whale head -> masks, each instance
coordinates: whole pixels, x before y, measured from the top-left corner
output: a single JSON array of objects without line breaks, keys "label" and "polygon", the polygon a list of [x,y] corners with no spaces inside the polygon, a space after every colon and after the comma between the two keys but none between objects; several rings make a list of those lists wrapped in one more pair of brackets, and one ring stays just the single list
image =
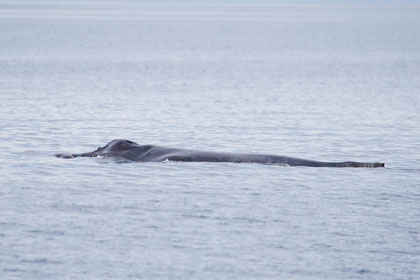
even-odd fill
[{"label": "whale head", "polygon": [[143,161],[144,155],[148,153],[154,146],[148,145],[140,145],[135,142],[129,140],[121,139],[115,139],[111,141],[106,145],[92,152],[95,156],[116,157],[122,157],[126,159],[137,161]]},{"label": "whale head", "polygon": [[129,140],[119,139],[114,139],[107,144],[103,147],[99,147],[95,150],[91,152],[76,154],[57,154],[54,156],[61,158],[91,157],[103,156],[107,157],[109,156],[116,157],[125,157],[130,158],[130,154],[132,154],[134,150],[139,150],[143,147],[134,142]]},{"label": "whale head", "polygon": [[131,149],[134,147],[140,146],[138,144],[132,141],[123,139],[115,139],[111,141],[103,147],[101,148],[99,148],[94,152],[103,153],[121,152],[126,151]]}]

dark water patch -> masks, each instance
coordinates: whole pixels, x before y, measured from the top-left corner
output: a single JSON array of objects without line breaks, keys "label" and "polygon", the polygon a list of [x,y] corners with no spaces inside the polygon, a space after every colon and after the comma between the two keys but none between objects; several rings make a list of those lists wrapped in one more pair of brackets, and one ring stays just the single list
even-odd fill
[{"label": "dark water patch", "polygon": [[20,262],[23,263],[43,264],[60,264],[64,262],[49,259],[47,258],[35,258],[33,259],[21,259]]}]

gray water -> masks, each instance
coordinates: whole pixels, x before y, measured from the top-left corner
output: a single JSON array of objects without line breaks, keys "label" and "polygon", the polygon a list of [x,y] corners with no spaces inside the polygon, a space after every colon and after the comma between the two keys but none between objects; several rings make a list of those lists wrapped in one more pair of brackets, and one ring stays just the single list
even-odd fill
[{"label": "gray water", "polygon": [[[8,1],[0,0],[0,279],[416,279],[420,273],[420,6],[417,2],[296,2],[132,2],[110,1]],[[387,168],[370,169],[289,167],[251,164],[215,163],[138,163],[106,158],[80,158],[69,160],[52,157],[57,152],[88,152],[116,138],[128,139],[140,143],[217,151],[277,154],[326,161],[386,161]]]}]

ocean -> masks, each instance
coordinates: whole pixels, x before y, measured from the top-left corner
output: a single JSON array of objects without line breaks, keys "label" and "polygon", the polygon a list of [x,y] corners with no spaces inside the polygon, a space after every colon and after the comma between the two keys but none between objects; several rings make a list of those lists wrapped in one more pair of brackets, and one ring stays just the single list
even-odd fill
[{"label": "ocean", "polygon": [[[420,267],[420,3],[413,1],[147,1],[52,1],[0,0],[0,279],[375,279],[419,279]],[[275,154],[322,161],[386,162],[386,168],[316,168],[234,163],[130,162],[114,158],[55,159],[54,154],[62,152],[78,153],[91,151],[117,138],[148,144],[213,151]]]}]

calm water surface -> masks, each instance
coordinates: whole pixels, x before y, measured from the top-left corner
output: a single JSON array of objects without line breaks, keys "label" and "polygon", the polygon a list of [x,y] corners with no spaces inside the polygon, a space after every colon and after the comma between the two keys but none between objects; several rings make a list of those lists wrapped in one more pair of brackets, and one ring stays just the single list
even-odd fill
[{"label": "calm water surface", "polygon": [[[0,1],[0,279],[416,279],[420,272],[420,6],[415,2],[383,2],[351,4],[258,2],[209,2],[187,3],[99,1]],[[375,169],[293,168],[252,164],[208,163],[134,163],[116,159],[93,158],[57,159],[51,155],[58,152],[86,152],[103,145],[115,138],[126,138],[140,143],[219,151],[268,153],[329,161],[384,161],[388,168]]]}]

